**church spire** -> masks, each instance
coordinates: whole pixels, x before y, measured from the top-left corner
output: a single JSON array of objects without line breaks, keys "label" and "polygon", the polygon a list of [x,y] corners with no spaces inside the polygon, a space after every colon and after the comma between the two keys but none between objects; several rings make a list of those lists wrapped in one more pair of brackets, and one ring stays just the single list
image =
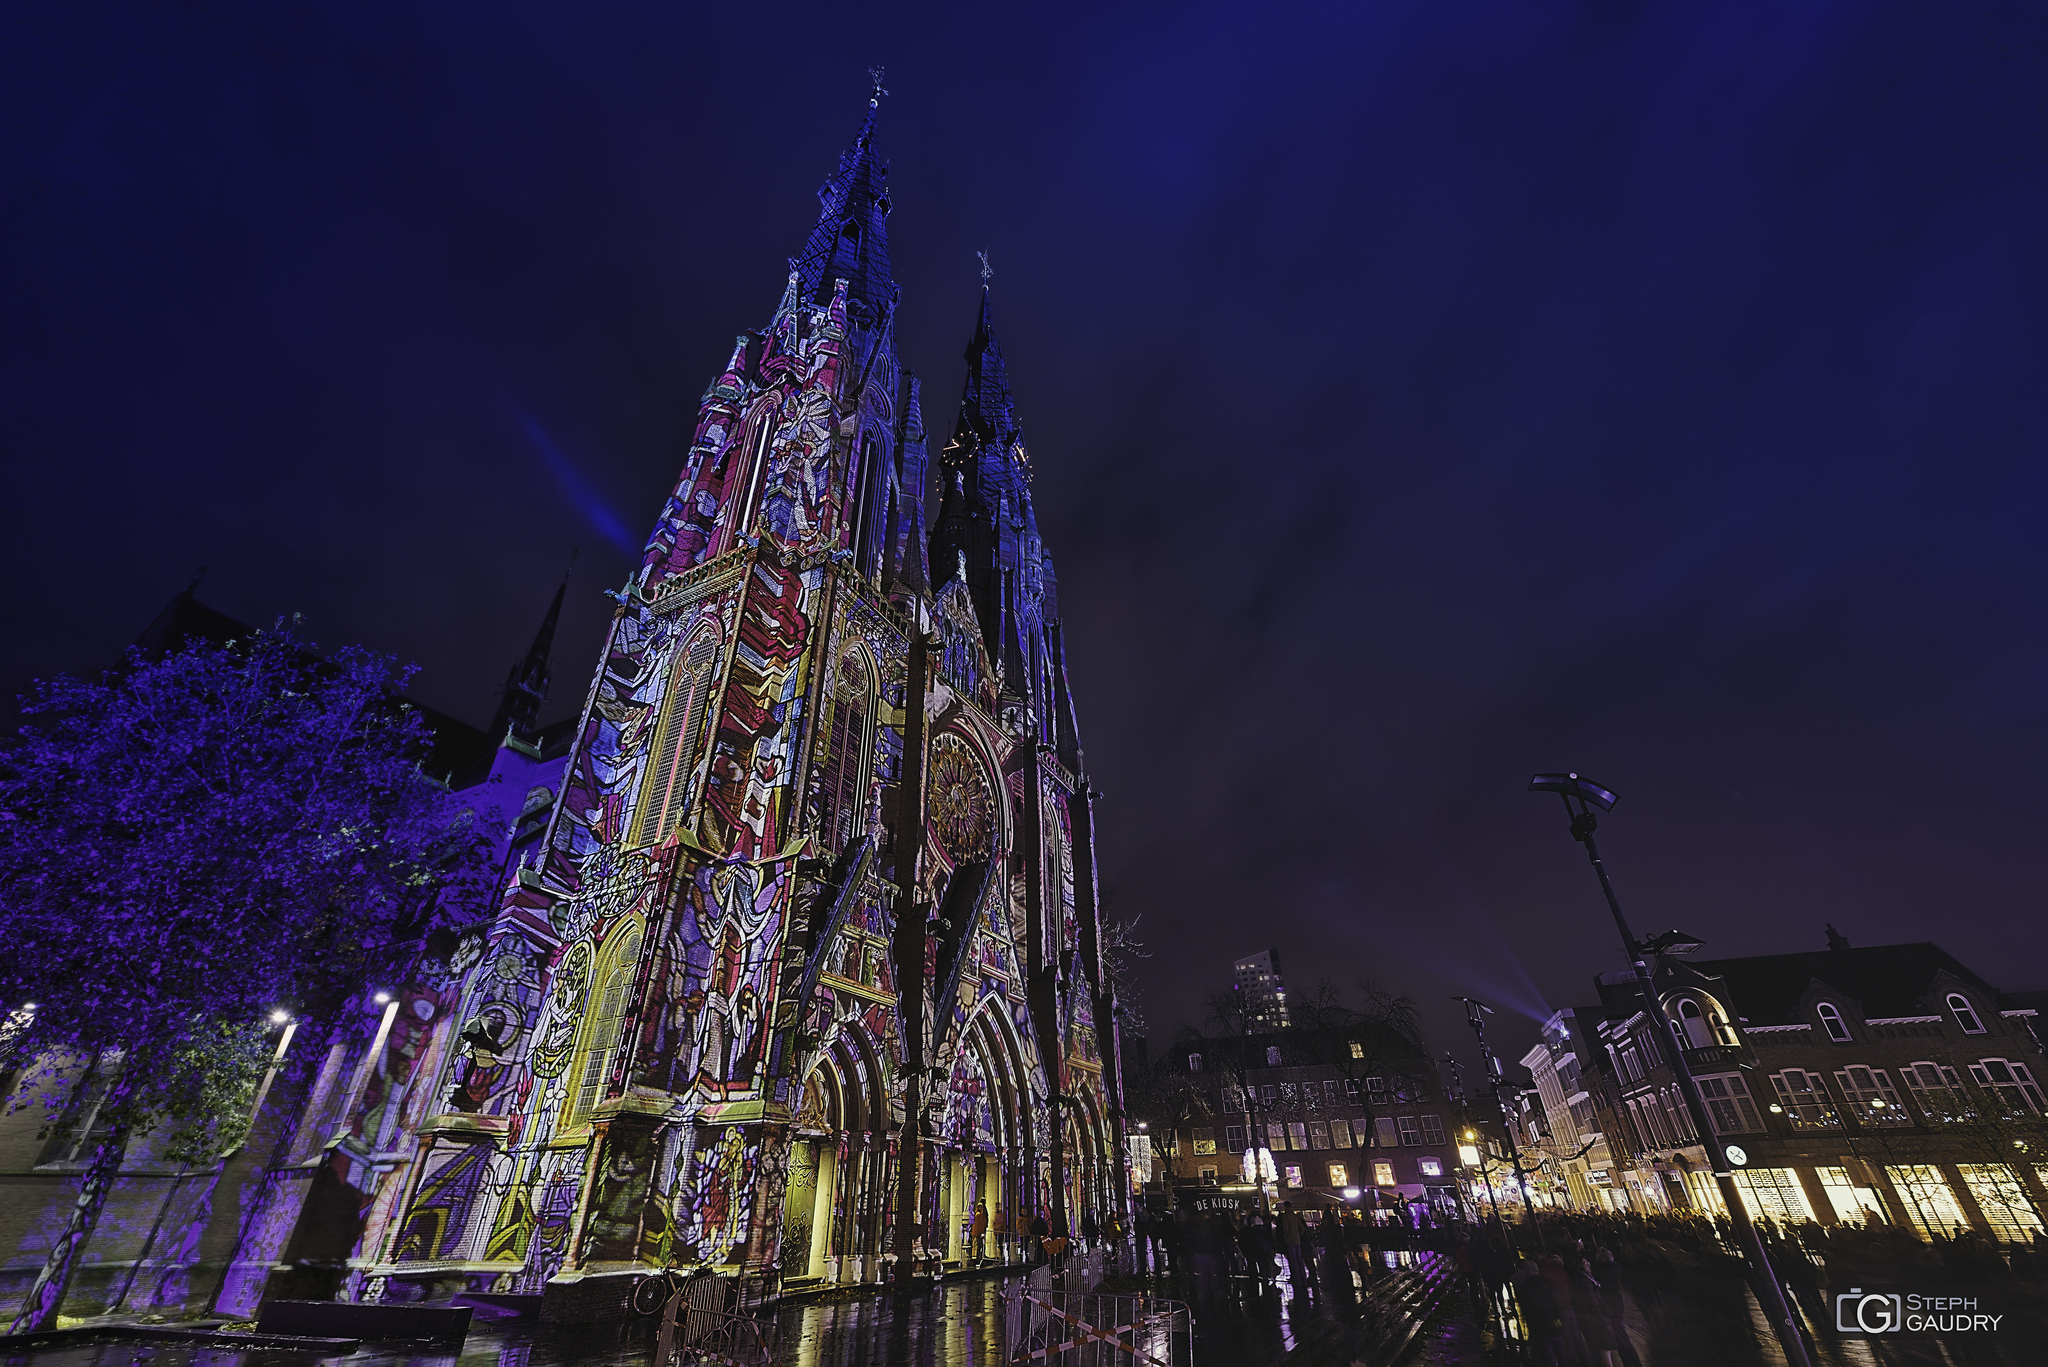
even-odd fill
[{"label": "church spire", "polygon": [[514,664],[508,675],[490,734],[499,744],[509,737],[530,742],[539,731],[539,715],[548,693],[550,681],[550,656],[569,577],[566,571],[531,645],[523,658]]},{"label": "church spire", "polygon": [[889,265],[886,222],[891,206],[886,187],[887,165],[875,152],[873,133],[880,95],[884,94],[878,73],[866,116],[854,141],[841,156],[836,169],[819,190],[821,212],[799,255],[790,261],[801,301],[818,304],[829,302],[838,279],[847,280],[849,298],[864,306],[869,317],[855,320],[872,324],[893,311],[898,293]]}]

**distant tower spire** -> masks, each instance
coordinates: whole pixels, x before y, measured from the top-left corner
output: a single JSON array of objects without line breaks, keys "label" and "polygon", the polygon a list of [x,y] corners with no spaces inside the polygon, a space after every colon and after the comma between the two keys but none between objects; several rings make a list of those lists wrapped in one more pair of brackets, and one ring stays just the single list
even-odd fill
[{"label": "distant tower spire", "polygon": [[820,214],[799,255],[789,263],[799,282],[798,296],[805,304],[829,301],[837,279],[847,279],[849,297],[867,308],[869,325],[892,312],[898,296],[888,257],[886,222],[891,206],[886,187],[887,165],[874,151],[874,123],[883,89],[880,68],[872,68],[873,86],[869,106],[854,142],[841,154],[837,167],[819,190]]},{"label": "distant tower spire", "polygon": [[560,613],[575,556],[572,551],[570,563],[528,651],[510,670],[490,733],[501,744],[508,736],[530,742],[538,732],[540,711],[547,697],[550,681],[550,659]]}]

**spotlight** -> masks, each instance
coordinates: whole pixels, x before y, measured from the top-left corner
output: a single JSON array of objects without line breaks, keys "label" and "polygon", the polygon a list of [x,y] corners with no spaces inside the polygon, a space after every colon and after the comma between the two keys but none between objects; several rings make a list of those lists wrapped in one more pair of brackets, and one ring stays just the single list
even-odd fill
[{"label": "spotlight", "polygon": [[377,1004],[380,1005],[388,1004],[391,1000],[390,994],[386,992],[379,992],[374,995],[373,1001]]},{"label": "spotlight", "polygon": [[277,1009],[270,1013],[269,1019],[272,1024],[284,1024],[289,1022],[291,1018],[290,1013],[282,1009]]}]

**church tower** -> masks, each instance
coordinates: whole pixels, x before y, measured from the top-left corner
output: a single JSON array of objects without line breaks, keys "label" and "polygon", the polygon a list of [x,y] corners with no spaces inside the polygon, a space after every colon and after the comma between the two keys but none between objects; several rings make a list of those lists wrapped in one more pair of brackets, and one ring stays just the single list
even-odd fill
[{"label": "church tower", "polygon": [[[1015,1233],[1036,1213],[1104,1218],[1126,1204],[1112,985],[1100,962],[1090,801],[1061,645],[1055,579],[1032,512],[1030,466],[984,290],[954,433],[929,474],[919,383],[899,360],[887,228],[891,205],[874,102],[819,194],[820,206],[761,329],[742,333],[704,394],[682,469],[617,605],[546,831],[513,874],[500,912],[451,956],[445,1029],[405,1176],[386,1180],[359,1252],[364,1295],[502,1264],[480,1289],[547,1295],[561,1318],[603,1313],[603,1297],[650,1266],[695,1265],[805,1285],[923,1276],[962,1258],[970,1211],[985,1208],[999,1234],[978,1255],[1023,1260]],[[927,478],[940,513],[927,536]]]}]

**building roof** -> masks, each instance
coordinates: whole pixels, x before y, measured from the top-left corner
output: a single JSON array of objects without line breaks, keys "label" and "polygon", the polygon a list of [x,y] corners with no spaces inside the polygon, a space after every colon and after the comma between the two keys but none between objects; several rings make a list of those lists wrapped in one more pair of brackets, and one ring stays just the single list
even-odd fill
[{"label": "building roof", "polygon": [[1700,975],[1724,979],[1736,1010],[1748,1025],[1805,1023],[1802,1003],[1815,982],[1855,1004],[1866,1018],[1924,1014],[1943,1009],[1935,981],[1943,972],[1981,989],[1993,1002],[2006,1003],[2002,994],[1932,941],[1693,962],[1685,966]]}]

